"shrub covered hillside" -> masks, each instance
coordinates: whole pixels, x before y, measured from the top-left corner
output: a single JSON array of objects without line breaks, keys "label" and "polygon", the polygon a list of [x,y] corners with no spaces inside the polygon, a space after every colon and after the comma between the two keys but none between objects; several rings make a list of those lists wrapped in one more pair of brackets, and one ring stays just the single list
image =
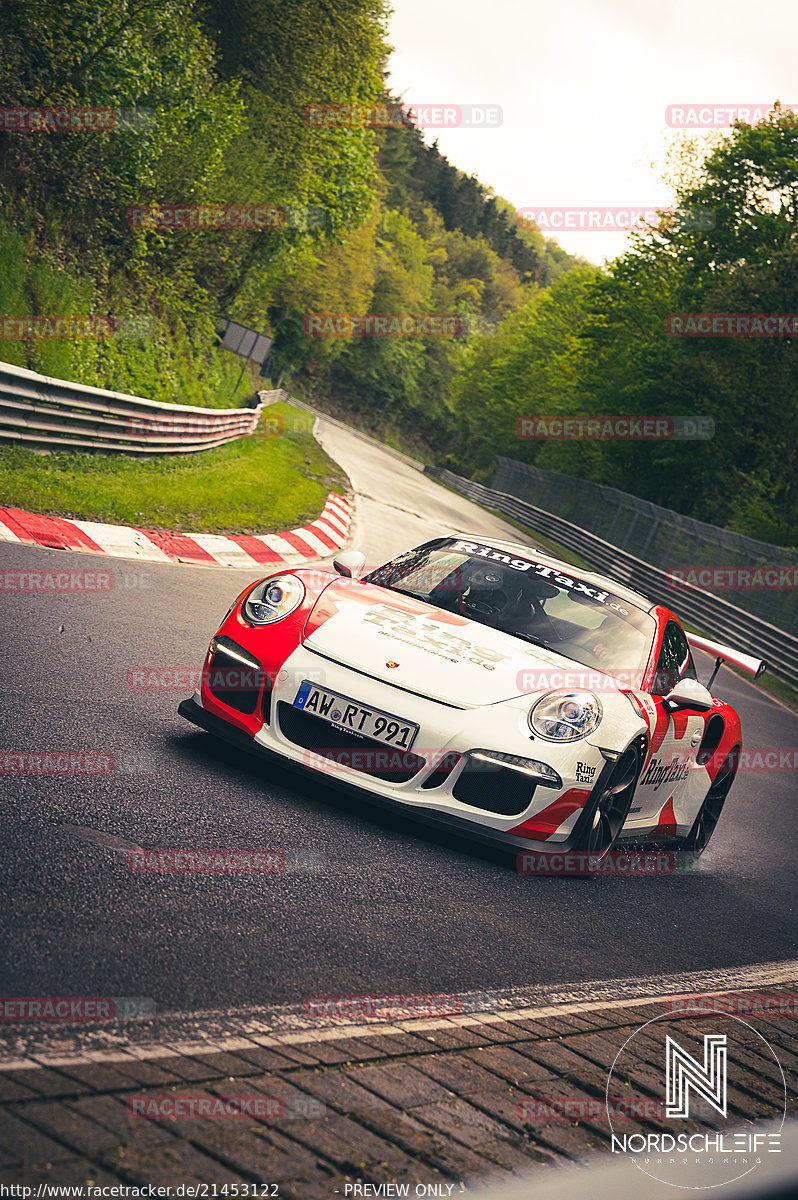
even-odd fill
[{"label": "shrub covered hillside", "polygon": [[[535,231],[519,234],[511,207],[456,169],[409,124],[396,129],[309,122],[305,109],[322,104],[372,105],[383,96],[386,6],[379,0],[305,0],[221,2],[114,0],[8,0],[0,32],[0,74],[7,105],[109,110],[114,115],[81,132],[27,131],[8,116],[0,125],[0,312],[5,316],[92,314],[114,319],[114,336],[59,340],[4,336],[0,358],[54,375],[183,403],[230,404],[240,362],[214,348],[217,318],[232,317],[274,336],[273,374],[300,391],[318,393],[374,429],[424,442],[452,441],[452,381],[465,350],[465,339],[317,339],[304,335],[306,313],[452,312],[498,320],[558,274],[571,260]],[[229,213],[219,228],[199,216],[210,205]],[[176,206],[195,211],[182,225],[164,225]]]}]

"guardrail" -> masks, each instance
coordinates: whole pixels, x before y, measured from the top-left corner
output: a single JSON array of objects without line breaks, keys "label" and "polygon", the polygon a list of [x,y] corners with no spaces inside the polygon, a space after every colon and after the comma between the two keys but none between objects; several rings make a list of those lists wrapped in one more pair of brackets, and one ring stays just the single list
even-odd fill
[{"label": "guardrail", "polygon": [[[768,568],[778,567],[781,586],[741,586],[732,597],[735,606],[782,630],[798,629],[798,590],[790,584],[798,572],[798,548],[776,545],[693,518],[607,485],[499,456],[496,471],[490,483],[492,488],[555,514],[653,567],[677,572],[708,592],[718,590],[705,580],[713,576],[690,575],[688,571],[733,569],[738,579],[755,579],[759,570],[761,580]],[[781,578],[786,567],[790,577]]]},{"label": "guardrail", "polygon": [[597,569],[658,603],[662,603],[682,614],[691,626],[698,627],[717,640],[728,642],[766,660],[771,674],[798,688],[798,636],[781,629],[713,594],[687,583],[674,587],[668,583],[668,574],[561,518],[515,497],[463,478],[447,470],[427,466],[424,471],[483,506],[497,510],[582,557]]},{"label": "guardrail", "polygon": [[141,454],[174,454],[191,453],[219,446],[255,432],[263,407],[273,399],[273,393],[260,393],[258,407],[219,410],[157,402],[130,395],[48,377],[10,364],[0,363],[0,441],[53,449],[96,449]]}]

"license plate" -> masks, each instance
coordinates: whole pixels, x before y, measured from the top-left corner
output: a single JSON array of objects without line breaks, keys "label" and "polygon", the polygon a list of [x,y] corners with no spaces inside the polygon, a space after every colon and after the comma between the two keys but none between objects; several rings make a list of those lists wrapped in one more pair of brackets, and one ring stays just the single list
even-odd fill
[{"label": "license plate", "polygon": [[405,722],[391,715],[354,701],[307,681],[303,681],[293,702],[293,706],[316,716],[339,728],[344,729],[362,737],[407,750],[411,747],[419,729],[418,724]]}]

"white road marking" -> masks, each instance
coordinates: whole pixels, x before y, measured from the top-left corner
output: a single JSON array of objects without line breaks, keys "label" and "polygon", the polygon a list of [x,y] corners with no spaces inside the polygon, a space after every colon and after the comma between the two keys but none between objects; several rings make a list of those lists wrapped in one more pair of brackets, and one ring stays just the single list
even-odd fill
[{"label": "white road marking", "polygon": [[340,525],[325,517],[320,517],[313,525],[329,536],[338,546],[342,546],[345,542],[347,537],[347,533],[341,531]]},{"label": "white road marking", "polygon": [[[46,1042],[28,1044],[23,1050],[18,1032],[14,1037],[15,1052],[0,1056],[0,1071],[18,1070],[83,1063],[160,1059],[185,1055],[261,1047],[299,1046],[315,1042],[423,1032],[519,1020],[541,1019],[660,1002],[671,996],[716,994],[798,983],[798,959],[708,971],[559,985],[547,985],[526,989],[490,990],[458,994],[464,1007],[473,1011],[431,1019],[363,1020],[358,1024],[344,1018],[311,1018],[288,1006],[200,1012],[186,1015],[173,1013],[154,1020],[160,1028],[156,1037],[149,1030],[150,1042],[129,1040],[120,1048],[121,1028],[129,1037],[144,1026],[132,1021],[107,1031],[108,1045],[66,1052],[63,1038],[75,1028],[64,1025],[57,1032],[58,1048],[48,1049]],[[95,1024],[90,1031],[94,1039],[104,1034]]]},{"label": "white road marking", "polygon": [[325,557],[329,555],[330,551],[329,547],[318,537],[313,533],[312,526],[296,532],[308,546],[317,551],[321,557]]},{"label": "white road marking", "polygon": [[[257,540],[277,554],[290,567],[329,557],[334,551],[316,534],[325,532],[340,547],[348,540],[351,506],[344,497],[330,495],[321,514],[312,524],[289,531],[302,539],[313,553],[309,555],[298,550],[279,533],[260,535]],[[173,556],[157,545],[141,530],[125,526],[73,519],[69,523],[85,534],[106,554],[113,557],[153,561],[177,565]],[[258,572],[264,564],[259,563],[228,536],[206,533],[189,533],[185,535],[211,556],[215,562],[198,564],[187,558],[190,565],[224,566]],[[21,539],[0,518],[0,541],[22,543]]]},{"label": "white road marking", "polygon": [[297,565],[307,561],[307,556],[299,552],[293,545],[278,534],[272,534],[259,537],[259,541],[263,542],[266,547],[276,552],[287,565]]}]

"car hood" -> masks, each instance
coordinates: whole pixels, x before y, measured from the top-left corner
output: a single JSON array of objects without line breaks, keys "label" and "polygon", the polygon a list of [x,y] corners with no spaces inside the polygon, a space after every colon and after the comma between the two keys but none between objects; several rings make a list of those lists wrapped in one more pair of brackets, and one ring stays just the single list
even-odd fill
[{"label": "car hood", "polygon": [[521,695],[544,692],[569,685],[568,672],[579,668],[572,660],[471,620],[377,586],[343,578],[327,587],[315,604],[305,627],[304,645],[330,659],[398,687],[462,708],[490,705]]}]

